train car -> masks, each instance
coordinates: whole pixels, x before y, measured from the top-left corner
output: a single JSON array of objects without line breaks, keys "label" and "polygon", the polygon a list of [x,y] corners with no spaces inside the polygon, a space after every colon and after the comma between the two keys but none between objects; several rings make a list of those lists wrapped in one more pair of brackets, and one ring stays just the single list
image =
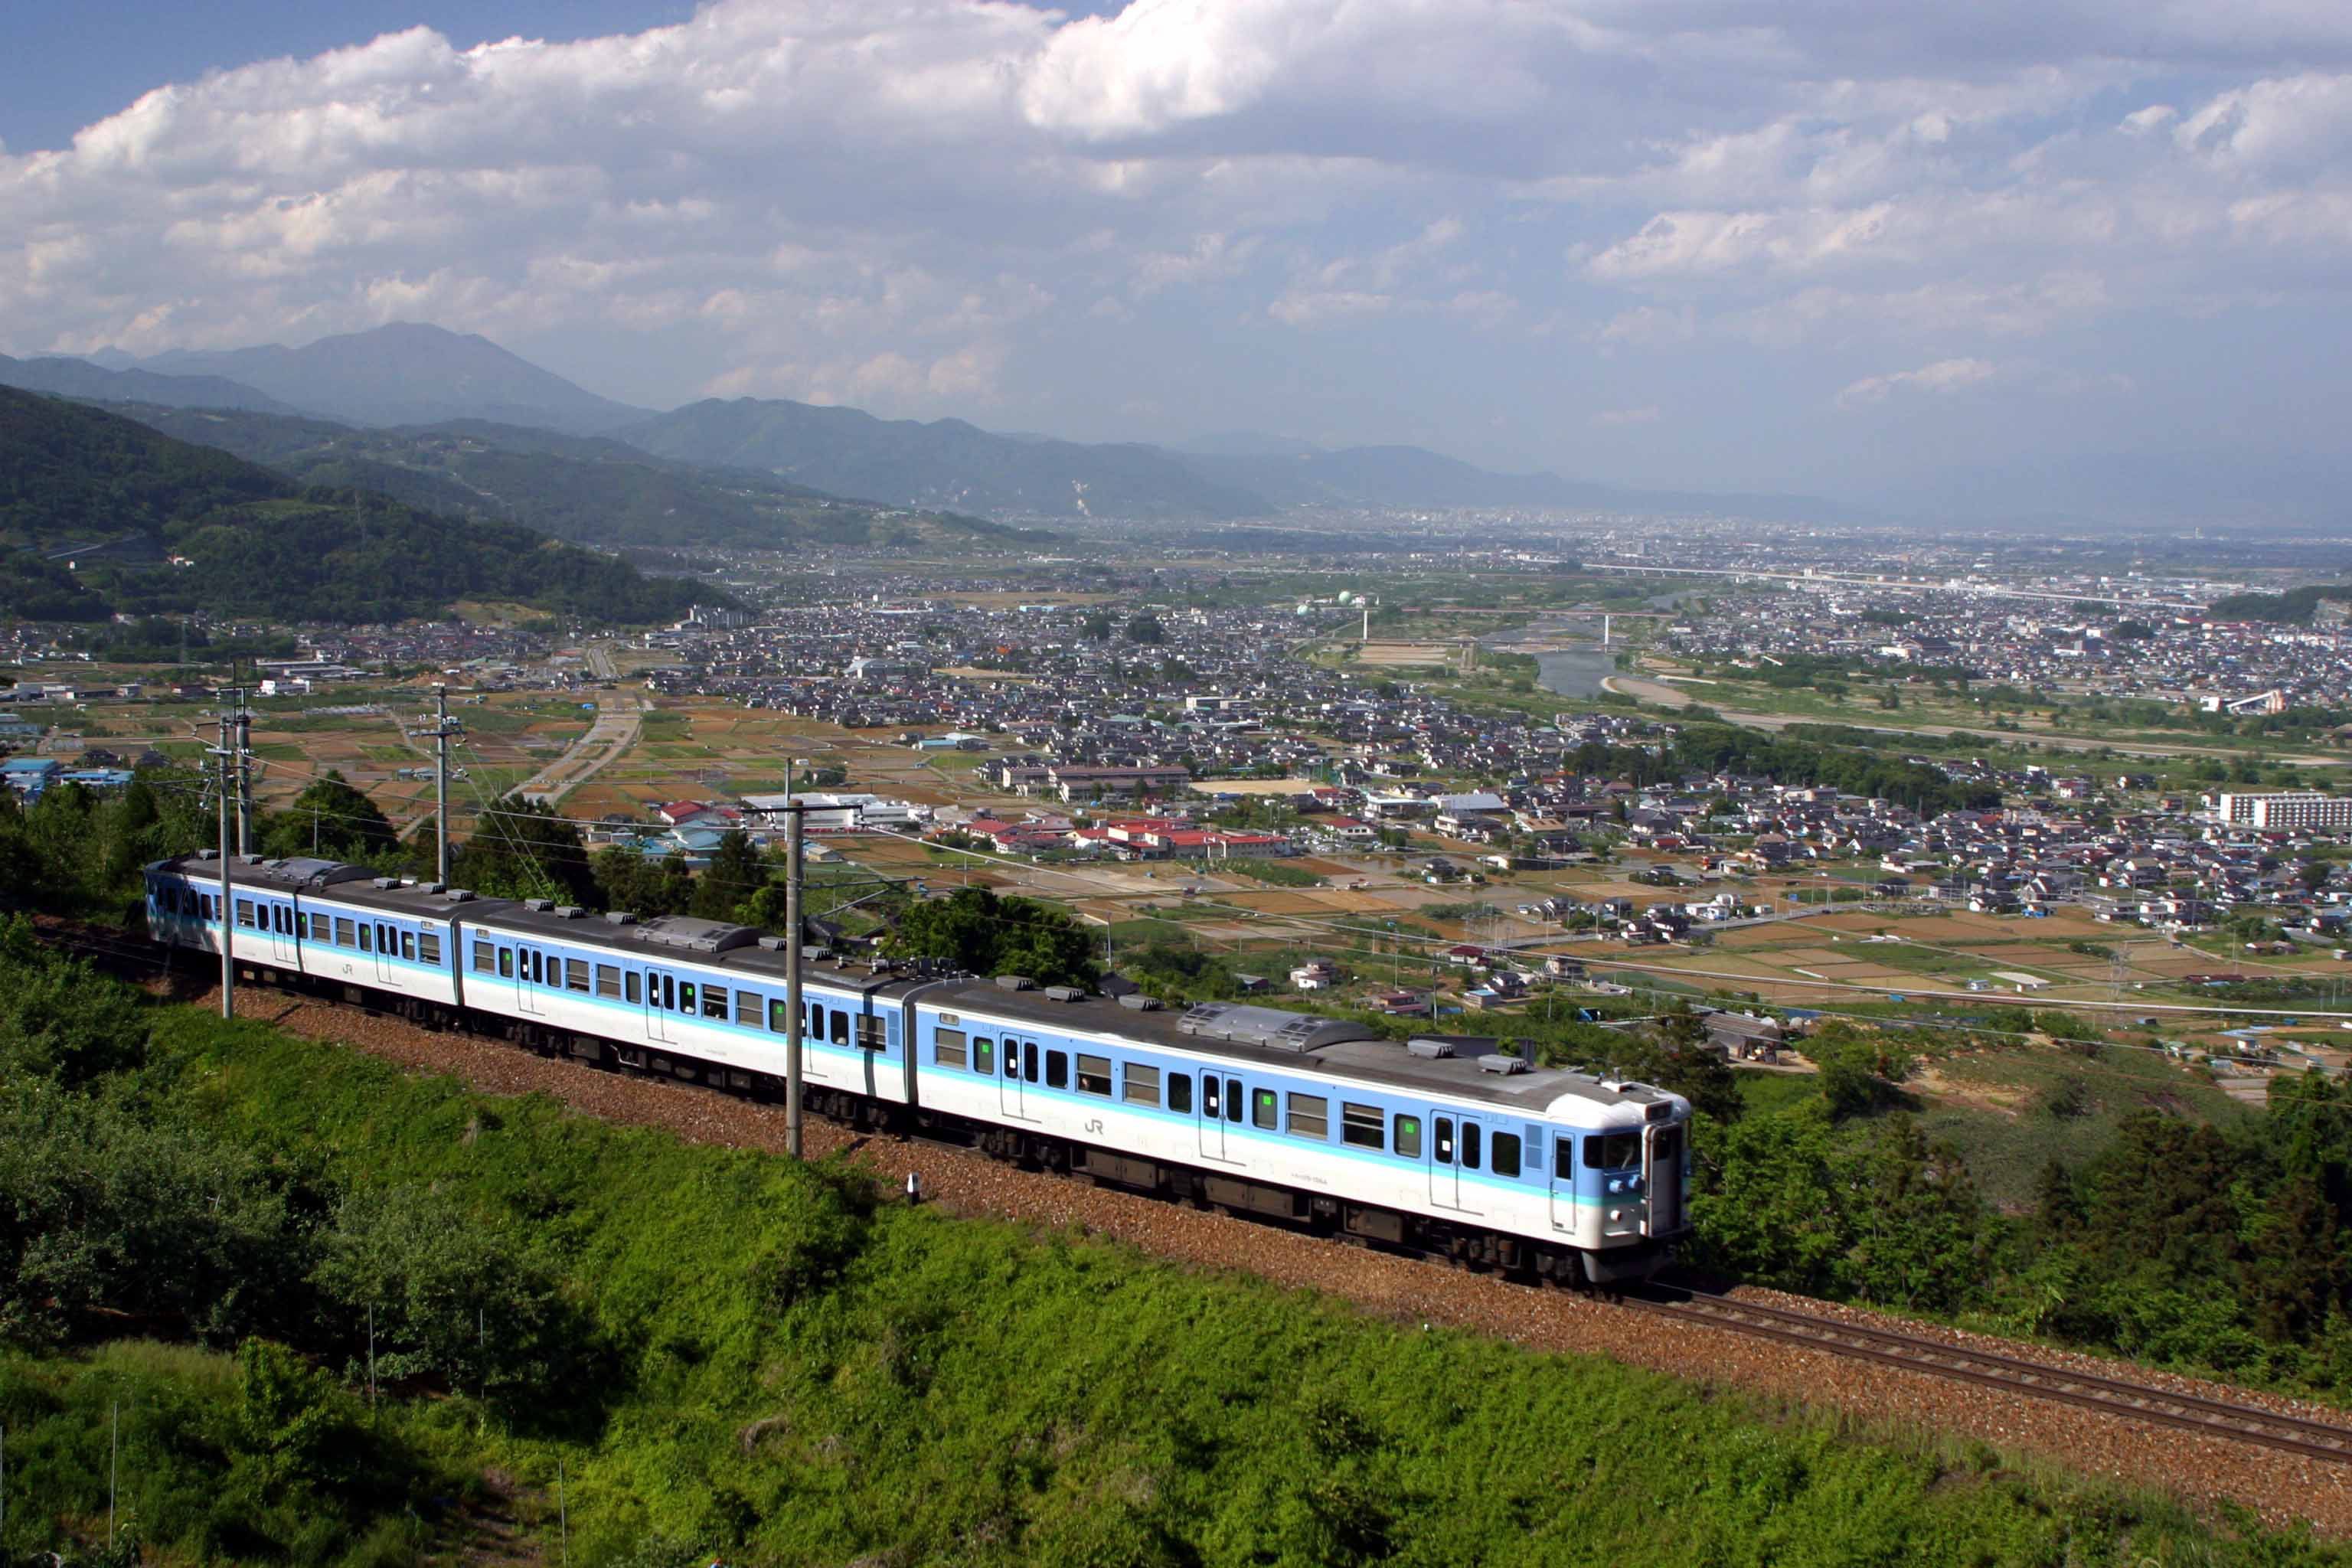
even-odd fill
[{"label": "train car", "polygon": [[1116,1183],[1278,1217],[1320,1223],[1358,1240],[1430,1247],[1465,1259],[1577,1282],[1613,1283],[1654,1273],[1685,1229],[1688,1101],[1649,1086],[1534,1067],[1486,1042],[1429,1039],[1399,1044],[1348,1021],[1232,1004],[1204,1004],[1180,1015],[1134,1008],[1060,988],[1041,992],[1011,980],[928,987],[918,999],[918,1106],[983,1124],[982,1144],[1009,1157],[1066,1158],[1074,1168]]},{"label": "train car", "polygon": [[[782,1082],[788,1016],[783,940],[744,926],[688,917],[593,916],[575,907],[530,900],[487,907],[467,920],[463,979],[466,1008],[501,1019],[512,1037],[541,1048],[742,1089],[774,1090]],[[816,962],[803,965],[804,1089],[829,1115],[907,1103],[910,1091],[902,996],[917,984],[888,970]]]},{"label": "train car", "polygon": [[358,876],[326,879],[299,890],[298,923],[302,927],[301,973],[309,979],[367,993],[373,1004],[411,1017],[433,1016],[462,1005],[457,963],[462,918],[481,903],[471,892],[411,879],[372,876],[361,868]]},{"label": "train car", "polygon": [[301,973],[305,933],[299,903],[303,894],[372,875],[364,868],[320,858],[235,858],[230,868],[230,908],[223,921],[221,861],[214,850],[150,863],[143,870],[150,935],[168,945],[218,954],[224,928],[229,931],[234,955],[240,963],[275,973]]}]

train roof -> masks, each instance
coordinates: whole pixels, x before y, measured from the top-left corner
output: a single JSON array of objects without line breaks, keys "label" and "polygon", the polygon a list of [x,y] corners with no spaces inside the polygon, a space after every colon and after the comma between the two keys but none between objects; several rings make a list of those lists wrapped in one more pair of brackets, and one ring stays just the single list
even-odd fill
[{"label": "train roof", "polygon": [[1400,1043],[1350,1020],[1237,1004],[1211,1003],[1182,1010],[1139,1008],[1060,988],[1042,990],[974,979],[948,982],[924,992],[923,1005],[949,1012],[968,1011],[1066,1032],[1100,1033],[1195,1052],[1246,1065],[1330,1073],[1347,1079],[1502,1107],[1522,1115],[1574,1114],[1589,1117],[1597,1110],[1628,1109],[1612,1119],[1633,1124],[1666,1113],[1678,1098],[1651,1086],[1563,1069],[1534,1068],[1490,1040],[1429,1036]]}]

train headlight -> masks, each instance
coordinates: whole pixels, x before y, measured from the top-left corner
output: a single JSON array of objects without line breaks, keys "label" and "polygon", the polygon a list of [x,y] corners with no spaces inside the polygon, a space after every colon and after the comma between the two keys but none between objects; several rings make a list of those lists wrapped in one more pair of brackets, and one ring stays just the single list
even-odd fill
[{"label": "train headlight", "polygon": [[1627,1178],[1626,1190],[1633,1193],[1638,1193],[1642,1190],[1643,1184],[1643,1179],[1638,1175]]},{"label": "train headlight", "polygon": [[1607,1217],[1611,1223],[1620,1223],[1623,1218],[1624,1211],[1617,1208],[1612,1208],[1607,1211]]}]

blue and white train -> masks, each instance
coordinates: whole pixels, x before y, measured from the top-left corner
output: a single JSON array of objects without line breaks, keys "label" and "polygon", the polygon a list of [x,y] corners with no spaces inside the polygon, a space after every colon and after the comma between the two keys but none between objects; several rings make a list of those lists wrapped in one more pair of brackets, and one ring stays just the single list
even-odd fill
[{"label": "blue and white train", "polygon": [[[1171,1013],[1137,995],[1114,1000],[1008,976],[990,981],[819,957],[803,963],[803,1095],[816,1114],[872,1127],[908,1121],[930,1133],[961,1136],[992,1155],[1195,1203],[1304,1224],[1357,1243],[1413,1247],[1564,1284],[1619,1284],[1654,1274],[1687,1227],[1689,1102],[1644,1084],[1536,1067],[1485,1040],[1434,1036],[1400,1044],[1349,1021],[1218,1002]],[[787,1029],[784,939],[719,921],[600,915],[541,900],[498,900],[321,859],[239,860],[224,912],[219,862],[207,851],[146,868],[148,930],[157,942],[217,955],[226,931],[240,970],[257,981],[323,989],[425,1022],[498,1034],[539,1051],[760,1095],[781,1095]]]}]

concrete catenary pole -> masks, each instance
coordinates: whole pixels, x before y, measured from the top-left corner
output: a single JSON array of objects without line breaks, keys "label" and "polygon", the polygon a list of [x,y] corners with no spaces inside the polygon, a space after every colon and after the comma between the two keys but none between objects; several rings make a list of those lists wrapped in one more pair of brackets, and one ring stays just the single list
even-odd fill
[{"label": "concrete catenary pole", "polygon": [[802,1157],[803,1121],[803,1034],[806,1023],[803,989],[803,810],[796,800],[787,805],[786,952],[786,1005],[791,1023],[786,1040],[786,1095],[788,1154],[796,1160]]},{"label": "concrete catenary pole", "polygon": [[231,791],[234,779],[231,718],[225,710],[219,720],[219,743],[214,750],[219,763],[219,819],[217,856],[220,885],[218,915],[220,922],[219,948],[221,962],[221,1007],[223,1019],[234,1018],[235,960],[233,951],[234,919]]},{"label": "concrete catenary pole", "polygon": [[446,685],[436,683],[435,689],[436,703],[436,790],[437,846],[436,879],[446,887],[450,877],[447,793],[450,722],[447,711]]}]

